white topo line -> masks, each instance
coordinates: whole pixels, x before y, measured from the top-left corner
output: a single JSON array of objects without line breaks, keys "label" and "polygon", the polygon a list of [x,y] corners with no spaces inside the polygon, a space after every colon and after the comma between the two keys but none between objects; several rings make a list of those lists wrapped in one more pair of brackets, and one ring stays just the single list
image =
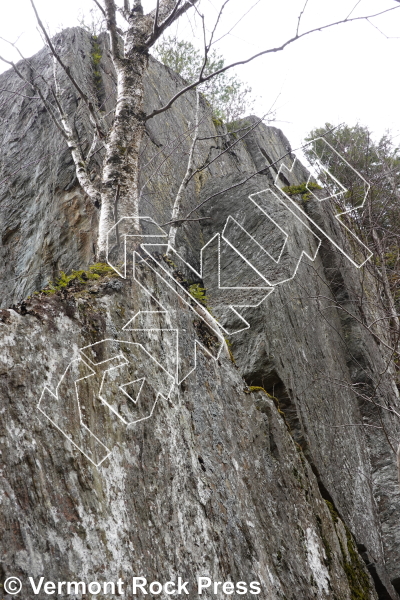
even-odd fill
[{"label": "white topo line", "polygon": [[[282,188],[279,179],[283,170],[292,174],[297,160],[296,156],[290,169],[282,163],[273,183],[279,190],[279,195],[268,188],[250,195],[248,200],[273,223],[283,236],[284,240],[278,257],[274,258],[273,252],[259,242],[230,214],[227,219],[222,232],[214,235],[203,247],[200,254],[200,271],[196,270],[165,242],[167,235],[151,217],[128,217],[120,219],[107,233],[107,263],[123,278],[127,278],[128,252],[129,238],[145,238],[145,243],[140,243],[143,252],[157,264],[158,269],[154,268],[150,261],[145,262],[146,266],[174,292],[186,306],[211,329],[221,343],[216,356],[197,340],[194,344],[194,367],[181,378],[179,372],[179,352],[180,334],[179,327],[174,328],[134,327],[135,321],[143,315],[171,315],[170,311],[160,303],[140,281],[136,272],[137,259],[143,260],[139,254],[133,252],[133,280],[141,289],[161,309],[154,311],[139,311],[123,326],[122,331],[151,332],[168,332],[174,335],[176,349],[173,368],[168,369],[158,361],[155,355],[140,344],[126,340],[119,340],[122,344],[130,344],[141,348],[150,361],[154,361],[170,380],[170,387],[166,393],[159,392],[149,414],[136,420],[128,421],[108,402],[103,392],[107,374],[128,364],[128,360],[123,353],[95,364],[88,354],[90,349],[101,343],[114,343],[118,340],[105,339],[80,349],[81,356],[69,363],[54,393],[45,386],[36,408],[95,466],[99,467],[110,455],[111,451],[83,422],[78,384],[84,380],[98,375],[94,369],[120,359],[119,363],[102,370],[102,378],[98,395],[99,400],[126,426],[148,419],[152,416],[159,397],[169,398],[174,386],[179,384],[197,369],[197,346],[215,360],[220,358],[221,351],[226,343],[224,335],[231,334],[210,313],[205,317],[205,307],[191,295],[189,291],[175,279],[171,273],[150,251],[156,247],[173,252],[197,278],[204,279],[205,274],[204,256],[213,243],[217,243],[217,278],[219,290],[242,290],[251,293],[255,290],[265,291],[262,297],[256,301],[226,305],[242,322],[244,326],[234,333],[238,333],[251,326],[237,309],[258,307],[277,287],[296,277],[303,256],[314,262],[321,245],[321,240],[310,227],[315,228],[323,235],[356,267],[360,268],[372,257],[372,253],[343,222],[339,222],[367,252],[367,258],[359,264],[301,208]],[[292,276],[274,283],[266,278],[244,255],[228,236],[227,227],[232,223],[276,264],[280,263],[290,235],[261,205],[257,197],[265,192],[269,192],[318,240],[313,254],[302,250],[296,263]],[[59,392],[70,371],[80,362],[90,373],[73,381],[73,392],[83,434],[96,445],[100,458],[96,461],[86,448],[79,445],[72,435],[56,422],[52,414],[47,414],[42,404],[46,392],[57,402],[62,402]],[[265,285],[229,287],[221,285],[221,239],[237,254]],[[138,406],[146,376],[142,376],[122,384],[117,387],[134,405]],[[119,234],[123,242],[123,265],[114,265],[109,257],[109,239],[118,232],[118,228],[126,231]],[[316,138],[327,144],[363,181],[365,192],[364,199],[360,206],[348,209],[335,215],[336,219],[364,207],[370,184],[323,138]],[[347,190],[320,162],[320,166],[342,190],[323,199],[318,198],[309,187],[311,174],[308,178],[306,187],[310,193],[321,202],[344,194]],[[130,225],[135,224],[134,231],[138,230],[138,220],[156,229],[152,234],[129,233]],[[141,382],[136,398],[129,395],[125,387]]]}]

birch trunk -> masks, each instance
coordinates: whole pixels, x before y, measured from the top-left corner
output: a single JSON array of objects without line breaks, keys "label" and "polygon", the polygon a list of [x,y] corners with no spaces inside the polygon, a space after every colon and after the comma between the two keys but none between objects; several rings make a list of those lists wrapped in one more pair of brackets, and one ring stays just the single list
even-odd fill
[{"label": "birch trunk", "polygon": [[108,136],[103,172],[101,205],[97,253],[99,261],[105,259],[106,252],[107,232],[123,217],[139,217],[138,199],[139,159],[139,151],[145,127],[145,116],[143,112],[144,77],[148,64],[148,50],[145,40],[149,32],[149,17],[140,11],[132,11],[128,32],[125,40],[123,56],[121,57],[117,39],[112,42],[113,59],[117,75],[117,101],[114,121]]},{"label": "birch trunk", "polygon": [[[195,129],[189,154],[188,164],[185,176],[182,181],[175,199],[171,216],[171,220],[174,221],[178,220],[180,212],[182,201],[185,191],[195,168],[194,156],[195,152],[195,148],[198,138],[199,129],[200,95],[198,88],[196,90],[196,106],[195,125]],[[168,239],[168,251],[172,248],[174,248],[176,243],[176,236],[179,225],[173,223],[170,228]]]},{"label": "birch trunk", "polygon": [[138,53],[134,71],[130,60],[123,59],[119,61],[117,70],[118,84],[117,102],[115,120],[109,135],[103,172],[103,188],[101,202],[98,243],[98,252],[100,258],[105,256],[107,233],[121,217],[139,217],[138,194],[139,152],[144,130],[144,122],[142,114],[143,96],[143,77],[147,64],[147,57]]}]

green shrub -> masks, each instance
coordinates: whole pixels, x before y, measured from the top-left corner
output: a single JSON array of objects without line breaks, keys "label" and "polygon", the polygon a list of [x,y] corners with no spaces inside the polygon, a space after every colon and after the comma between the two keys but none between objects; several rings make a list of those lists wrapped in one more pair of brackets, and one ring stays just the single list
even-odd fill
[{"label": "green shrub", "polygon": [[188,290],[192,297],[206,307],[207,307],[207,301],[208,299],[206,295],[206,291],[200,284],[196,283],[189,286]]},{"label": "green shrub", "polygon": [[323,189],[318,184],[311,182],[305,182],[298,185],[286,186],[282,188],[283,192],[290,196],[301,195],[302,199],[306,201],[311,198],[311,190]]},{"label": "green shrub", "polygon": [[100,279],[106,275],[116,275],[115,270],[106,263],[97,263],[88,267],[88,270],[74,270],[68,275],[62,271],[59,278],[53,282],[49,282],[48,285],[42,292],[48,295],[53,294],[67,287],[72,283],[82,284],[87,282],[87,281]]}]

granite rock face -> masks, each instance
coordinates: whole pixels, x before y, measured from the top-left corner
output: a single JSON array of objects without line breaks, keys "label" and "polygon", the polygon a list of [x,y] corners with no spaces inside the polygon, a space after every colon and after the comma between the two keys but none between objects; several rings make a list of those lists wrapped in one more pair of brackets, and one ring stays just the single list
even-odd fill
[{"label": "granite rock face", "polygon": [[[400,491],[395,467],[400,425],[384,407],[400,407],[385,329],[373,337],[364,324],[384,317],[371,276],[365,268],[356,269],[343,252],[356,254],[329,204],[316,195],[306,202],[289,202],[277,188],[304,182],[309,173],[293,159],[288,141],[279,130],[248,117],[243,126],[250,128],[243,141],[213,123],[208,105],[201,104],[202,138],[198,159],[203,165],[227,151],[194,179],[185,201],[187,211],[206,199],[200,220],[180,227],[177,251],[190,267],[178,255],[163,261],[160,251],[148,260],[139,252],[133,277],[131,265],[126,280],[102,266],[52,293],[39,292],[61,272],[87,268],[93,262],[98,212],[76,184],[73,166],[60,135],[39,102],[1,92],[0,135],[2,151],[0,170],[2,293],[0,316],[1,584],[11,575],[22,579],[24,595],[32,594],[27,577],[56,581],[124,581],[128,598],[132,576],[144,576],[149,581],[189,581],[190,597],[197,597],[196,578],[208,577],[217,582],[260,582],[262,599],[397,599],[400,588]],[[169,220],[173,198],[183,177],[196,96],[188,93],[167,113],[149,121],[142,151],[142,184],[141,213],[161,224]],[[114,75],[103,39],[102,84],[93,78],[92,41],[85,31],[75,28],[58,35],[57,45],[84,85],[96,94],[106,113],[113,109]],[[146,107],[164,103],[182,84],[178,76],[151,59],[146,84]],[[77,112],[76,126],[84,146],[90,146],[88,117],[67,82],[63,81],[65,101]],[[191,282],[205,286],[208,304],[223,330],[214,332],[204,309],[186,290]],[[1,75],[1,88],[26,94],[12,71]],[[52,63],[43,50],[31,62],[49,77]],[[202,594],[206,598],[227,598],[221,585]],[[237,590],[231,597],[255,597],[249,589],[242,596]],[[220,342],[229,337],[230,355]],[[98,164],[93,161],[93,178],[98,177]]]}]

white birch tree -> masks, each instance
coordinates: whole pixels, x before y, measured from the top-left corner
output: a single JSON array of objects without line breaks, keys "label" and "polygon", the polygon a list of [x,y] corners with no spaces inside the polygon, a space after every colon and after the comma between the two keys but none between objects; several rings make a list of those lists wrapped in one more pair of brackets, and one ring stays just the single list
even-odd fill
[{"label": "white birch tree", "polygon": [[[141,0],[93,0],[105,20],[110,42],[111,55],[117,77],[117,87],[115,111],[111,124],[107,126],[90,94],[79,85],[71,67],[67,65],[57,51],[38,13],[34,0],[30,0],[39,27],[55,63],[55,82],[51,84],[38,77],[33,80],[28,79],[14,62],[0,56],[0,60],[9,64],[23,81],[30,86],[41,100],[64,138],[71,152],[80,186],[100,210],[97,250],[97,260],[105,260],[107,233],[121,217],[139,217],[139,152],[147,121],[157,115],[169,110],[176,100],[186,93],[235,67],[249,63],[259,57],[279,52],[304,37],[340,24],[371,19],[399,8],[399,4],[392,8],[357,17],[348,16],[340,20],[301,32],[301,20],[307,5],[307,0],[297,19],[297,25],[293,34],[278,46],[267,48],[251,56],[224,66],[211,73],[207,70],[210,54],[222,14],[231,0],[219,0],[219,11],[208,35],[200,9],[200,0],[156,0],[155,9],[145,14]],[[197,12],[203,25],[203,65],[196,80],[182,87],[163,107],[155,108],[145,115],[143,106],[144,88],[144,78],[148,65],[150,49],[171,25],[188,12]],[[57,83],[57,69],[63,69],[80,99],[88,109],[93,130],[93,140],[88,153],[84,155],[72,123],[63,106]],[[175,244],[177,228],[185,221],[180,215],[184,190],[195,169],[194,158],[197,135],[195,126],[186,174],[173,205],[169,240],[171,245]],[[89,172],[89,162],[99,140],[104,144],[105,152],[101,168],[101,185],[94,185]],[[123,30],[117,25],[118,15],[122,15],[124,22]],[[51,90],[52,102],[44,89],[46,85]]]}]

